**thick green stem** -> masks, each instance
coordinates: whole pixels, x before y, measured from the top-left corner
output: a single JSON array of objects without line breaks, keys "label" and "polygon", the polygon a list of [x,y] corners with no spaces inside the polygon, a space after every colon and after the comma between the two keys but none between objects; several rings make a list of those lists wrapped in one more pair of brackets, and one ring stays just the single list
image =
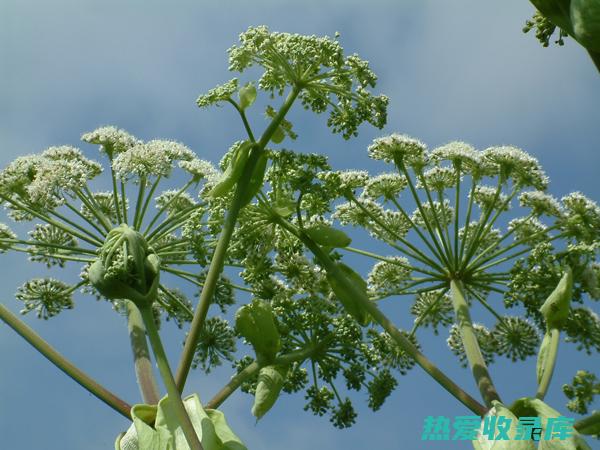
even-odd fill
[{"label": "thick green stem", "polygon": [[150,306],[140,307],[140,313],[141,313],[162,379],[167,391],[169,398],[173,405],[176,417],[188,444],[192,450],[204,450],[190,420],[176,385],[159,335],[154,321],[154,317]]},{"label": "thick green stem", "polygon": [[[550,346],[546,349],[544,349],[542,344],[540,351],[546,351],[543,366],[538,368],[539,373],[538,388],[536,394],[536,398],[543,400],[546,395],[550,385],[555,367],[557,358],[560,339],[560,330],[556,328],[552,328],[548,330],[544,340],[548,340],[547,345]],[[541,355],[537,356],[539,361]]]},{"label": "thick green stem", "polygon": [[15,315],[8,310],[4,305],[0,305],[0,318],[52,363],[67,375],[87,390],[110,407],[128,419],[131,419],[130,411],[132,406],[130,405],[102,386],[70,362]]},{"label": "thick green stem", "polygon": [[492,407],[492,401],[500,399],[493,383],[482,354],[472,324],[468,305],[466,301],[460,281],[451,280],[451,296],[456,318],[456,322],[459,329],[466,356],[477,384],[480,392],[485,403],[488,407]]},{"label": "thick green stem", "polygon": [[254,168],[260,155],[268,143],[300,92],[299,88],[294,87],[289,94],[277,115],[264,132],[260,140],[251,153],[246,163],[243,174],[236,185],[234,195],[222,230],[217,243],[195,313],[179,364],[176,376],[177,385],[181,393],[183,389],[190,369],[198,339],[218,282],[219,277],[222,271],[227,249],[237,221],[251,177]]},{"label": "thick green stem", "polygon": [[129,337],[134,359],[134,366],[137,381],[142,397],[144,403],[153,405],[158,403],[160,396],[155,378],[153,372],[151,360],[146,338],[146,332],[141,314],[133,302],[126,300]]}]

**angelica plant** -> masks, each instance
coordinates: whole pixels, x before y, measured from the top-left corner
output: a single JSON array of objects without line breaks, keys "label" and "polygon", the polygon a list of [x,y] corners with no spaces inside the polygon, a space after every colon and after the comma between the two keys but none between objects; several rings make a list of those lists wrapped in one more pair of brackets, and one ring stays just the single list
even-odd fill
[{"label": "angelica plant", "polygon": [[[551,381],[561,335],[589,353],[600,350],[600,319],[584,302],[598,297],[600,206],[578,192],[557,200],[545,192],[549,182],[537,160],[515,147],[494,147],[481,151],[457,141],[430,151],[420,140],[397,134],[376,139],[368,149],[369,157],[390,165],[389,171],[374,177],[364,171],[334,171],[324,156],[289,150],[297,136],[287,114],[296,103],[317,114],[327,113],[329,129],[349,140],[365,121],[379,128],[385,126],[388,98],[371,93],[377,77],[357,55],[346,56],[336,39],[271,32],[265,27],[254,27],[241,34],[239,44],[229,48],[230,69],[242,73],[252,67],[261,72],[258,80],[233,79],[197,98],[198,106],[227,105],[239,117],[244,137],[232,136],[232,145],[215,168],[182,145],[171,141],[142,142],[122,130],[106,127],[84,135],[82,140],[99,146],[110,172],[107,191],[96,192],[91,183],[102,174],[102,166],[72,147],[53,147],[38,155],[19,158],[0,173],[0,197],[13,220],[35,222],[28,238],[21,239],[5,225],[0,226],[0,251],[19,251],[51,268],[77,263],[83,266],[81,281],[73,286],[54,278],[30,280],[16,292],[24,313],[33,311],[44,320],[74,306],[73,293],[78,289],[111,302],[116,310],[126,314],[142,402],[132,407],[74,367],[2,306],[1,318],[74,379],[134,423],[117,441],[116,448],[244,448],[217,409],[238,389],[255,396],[251,412],[258,420],[276,405],[282,393],[302,392],[306,401],[304,409],[329,420],[336,428],[350,427],[357,419],[350,391],[366,391],[370,408],[377,412],[398,385],[400,377],[418,365],[476,416],[515,415],[550,417],[556,412],[543,403]],[[508,406],[496,390],[489,367],[500,356],[516,362],[538,354],[537,392]],[[470,367],[482,399],[473,397],[422,352],[419,339],[427,327],[444,336],[459,362]],[[207,374],[227,360],[235,372],[217,393],[181,398],[190,369],[198,368]],[[171,372],[156,326],[164,318],[187,330],[177,370]],[[379,305],[398,297],[413,299],[405,313],[414,315],[413,329],[401,330]],[[351,236],[339,226],[360,228],[390,249],[384,256],[352,244]],[[594,378],[580,376],[567,393],[581,412],[588,403]],[[199,289],[196,306],[182,291],[160,279],[166,272]],[[148,337],[168,395],[161,399],[148,356]],[[179,189],[158,189],[175,168],[188,176]],[[350,266],[350,256],[367,258],[373,266],[366,277]],[[583,434],[598,425],[595,414],[575,426]],[[471,319],[485,310],[497,324],[490,328]],[[586,449],[586,445],[577,434],[564,445]],[[207,317],[212,304],[219,306],[220,314]],[[258,116],[268,124],[258,134]],[[525,312],[510,314],[515,305]]]},{"label": "angelica plant", "polygon": [[[233,329],[223,317],[206,318],[209,304],[217,303],[224,312],[234,302],[233,289],[250,290],[233,284],[222,275],[223,265],[236,262],[226,256],[238,215],[260,189],[271,153],[266,144],[297,136],[285,116],[296,100],[315,113],[329,112],[328,126],[348,140],[365,120],[381,128],[385,122],[387,98],[369,93],[377,79],[366,63],[355,55],[345,57],[337,40],[271,32],[265,27],[251,28],[240,36],[241,45],[229,49],[231,69],[241,72],[255,64],[265,69],[261,78],[238,89],[237,78],[197,99],[200,107],[227,101],[238,111],[248,137],[244,142],[235,142],[223,162],[223,174],[180,143],[159,140],[144,142],[115,127],[104,127],[82,136],[84,142],[99,145],[110,172],[109,191],[95,192],[91,182],[104,171],[101,164],[84,156],[79,149],[67,146],[49,148],[42,153],[18,158],[0,173],[0,199],[14,221],[36,221],[28,238],[20,238],[5,225],[0,226],[0,251],[21,251],[49,268],[74,263],[82,264],[81,281],[72,286],[54,278],[30,280],[17,290],[16,298],[24,304],[23,313],[33,311],[46,320],[74,306],[73,294],[76,290],[112,301],[115,309],[127,315],[136,375],[144,403],[131,407],[71,364],[3,306],[0,311],[4,320],[57,366],[114,409],[135,422],[126,434],[117,439],[116,448],[173,446],[177,448],[220,448],[227,444],[243,446],[227,426],[220,412],[200,404],[196,396],[180,399],[190,367],[200,366],[207,372],[225,359],[234,359],[235,341]],[[192,321],[176,375],[171,372],[157,328],[162,315],[181,326]],[[257,96],[257,87],[274,98],[288,92],[279,110],[270,104],[265,111],[270,123],[256,140],[245,113]],[[195,314],[190,301],[178,290],[161,282],[161,273],[169,273],[202,289]],[[189,179],[180,189],[157,192],[162,180],[168,178],[177,165]],[[168,395],[160,400],[148,354],[148,338]],[[269,408],[259,402],[254,409],[259,416]],[[305,349],[287,358],[293,362]],[[262,395],[272,403],[277,396]],[[157,212],[149,212],[154,199]]]},{"label": "angelica plant", "polygon": [[[597,264],[600,223],[600,206],[580,193],[565,195],[560,202],[545,192],[549,182],[537,160],[515,147],[492,147],[480,152],[464,142],[454,142],[430,151],[420,140],[396,134],[375,140],[368,150],[371,158],[393,164],[395,171],[372,177],[363,171],[332,172],[322,156],[279,151],[267,173],[268,187],[241,216],[238,243],[244,268],[242,275],[263,298],[269,298],[284,333],[282,347],[305,348],[318,344],[319,351],[310,355],[307,373],[313,384],[303,377],[309,409],[320,416],[332,409],[332,423],[348,427],[355,419],[350,402],[334,384],[342,376],[348,389],[368,388],[371,408],[377,409],[398,383],[393,375],[403,374],[416,363],[473,412],[480,415],[502,404],[488,367],[499,356],[516,362],[538,354],[536,402],[531,405],[522,399],[510,407],[517,411],[532,407],[540,417],[547,413],[541,402],[547,393],[555,364],[560,333],[588,352],[599,351],[600,321],[596,313],[583,305],[585,298],[597,300]],[[416,333],[428,326],[448,329],[448,345],[463,365],[469,364],[483,400],[482,406],[420,352]],[[413,329],[402,331],[377,306],[386,299],[399,296],[415,297],[409,312],[415,316]],[[350,239],[332,225],[336,222],[361,228],[389,246],[390,254],[382,255],[350,246]],[[366,279],[342,262],[347,254],[360,254],[375,261]],[[239,361],[242,389],[252,391],[257,365],[245,359]],[[476,303],[497,322],[491,329],[472,320],[471,311]],[[509,312],[516,304],[524,307],[525,316]],[[576,435],[577,445],[586,448]],[[517,218],[510,213],[518,207]]]}]

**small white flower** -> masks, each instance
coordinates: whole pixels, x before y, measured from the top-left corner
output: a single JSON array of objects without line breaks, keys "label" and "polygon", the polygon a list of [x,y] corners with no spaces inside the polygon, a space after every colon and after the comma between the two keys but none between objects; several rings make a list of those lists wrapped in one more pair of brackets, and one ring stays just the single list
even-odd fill
[{"label": "small white flower", "polygon": [[423,175],[418,177],[417,184],[417,188],[424,188],[423,177],[426,184],[427,184],[427,188],[431,191],[437,192],[445,190],[456,186],[457,173],[454,169],[446,167],[437,167],[437,166],[429,169],[423,173]]},{"label": "small white flower", "polygon": [[125,131],[112,126],[107,126],[105,127],[101,127],[91,132],[83,134],[81,140],[93,144],[102,145],[100,150],[105,153],[112,159],[113,155],[120,153],[134,146],[143,143],[139,140]]},{"label": "small white flower", "polygon": [[481,207],[481,209],[485,211],[489,209],[499,209],[506,212],[510,207],[510,203],[506,203],[507,199],[506,195],[500,193],[496,200],[496,193],[497,189],[493,187],[489,186],[476,186],[474,193],[473,199],[474,203],[475,203]]},{"label": "small white flower", "polygon": [[496,165],[499,169],[501,177],[512,178],[515,182],[521,186],[531,186],[541,190],[546,188],[549,181],[547,177],[539,164],[538,160],[520,149],[512,146],[501,146],[497,147],[491,147],[485,150],[483,154],[484,158]]},{"label": "small white flower", "polygon": [[349,170],[347,171],[338,171],[322,172],[317,174],[317,178],[323,180],[329,189],[336,191],[344,192],[348,190],[352,191],[365,185],[369,177],[368,171]]},{"label": "small white flower", "polygon": [[547,240],[547,236],[544,232],[547,227],[538,220],[534,218],[518,218],[510,221],[507,228],[512,231],[514,230],[514,239],[517,241],[521,241],[534,245],[537,243],[542,242]]},{"label": "small white flower", "polygon": [[190,160],[180,161],[179,164],[180,168],[191,174],[195,180],[199,181],[201,179],[211,179],[218,175],[216,169],[213,164],[207,161],[198,158],[194,158]]},{"label": "small white flower", "polygon": [[386,162],[394,162],[398,159],[411,166],[416,167],[423,167],[427,161],[427,157],[426,152],[427,148],[425,144],[418,140],[405,135],[393,134],[389,136],[380,138],[374,140],[372,145],[368,147],[369,156],[373,159],[382,160]]},{"label": "small white flower", "polygon": [[11,243],[3,242],[4,239],[12,240],[17,238],[17,235],[6,225],[0,222],[0,253],[4,253],[11,248],[12,244]]},{"label": "small white flower", "polygon": [[481,159],[481,155],[469,144],[459,141],[454,141],[434,149],[431,153],[431,157],[435,162],[448,161],[453,162],[453,165],[460,165],[463,170],[470,170],[479,166]]},{"label": "small white flower", "polygon": [[408,184],[405,177],[394,173],[384,173],[375,177],[369,178],[366,183],[365,188],[362,195],[367,198],[374,200],[380,197],[384,197],[384,199],[391,199],[396,197],[400,192],[406,188]]},{"label": "small white flower", "polygon": [[561,210],[559,202],[552,196],[541,191],[527,191],[520,194],[519,199],[520,205],[524,207],[528,207],[532,209],[532,213],[538,216],[545,214],[545,215],[557,217],[561,215]]},{"label": "small white flower", "polygon": [[133,174],[139,178],[154,176],[168,177],[172,171],[173,161],[178,160],[188,161],[194,158],[194,153],[182,144],[172,141],[155,140],[142,144],[136,145],[125,151],[120,153],[113,161],[113,168],[117,176],[124,180],[128,180]]},{"label": "small white flower", "polygon": [[64,309],[73,309],[72,289],[64,283],[58,280],[51,278],[43,279],[32,279],[19,288],[15,296],[19,300],[24,301],[25,307],[20,313],[24,314],[36,309],[38,318],[47,319],[57,314]]},{"label": "small white flower", "polygon": [[387,258],[389,261],[380,261],[374,265],[368,276],[367,282],[370,290],[375,291],[390,291],[401,288],[404,281],[405,281],[410,277],[411,269],[409,261],[403,257],[392,256]]},{"label": "small white flower", "polygon": [[161,209],[166,206],[166,211],[169,217],[178,213],[197,204],[188,193],[184,192],[177,195],[178,191],[176,190],[169,190],[165,191],[155,198],[157,208]]}]

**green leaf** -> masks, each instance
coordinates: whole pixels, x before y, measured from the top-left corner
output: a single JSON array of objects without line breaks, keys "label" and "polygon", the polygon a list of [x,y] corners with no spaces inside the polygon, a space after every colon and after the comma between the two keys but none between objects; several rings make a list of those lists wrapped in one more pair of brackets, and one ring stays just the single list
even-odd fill
[{"label": "green leaf", "polygon": [[589,416],[581,420],[577,423],[585,423],[585,425],[577,427],[578,432],[585,435],[598,436],[600,435],[600,412],[596,411]]},{"label": "green leaf", "polygon": [[320,245],[328,247],[346,247],[350,245],[352,241],[348,235],[342,231],[325,224],[315,224],[304,230],[310,238]]},{"label": "green leaf", "polygon": [[257,91],[255,87],[252,83],[248,83],[240,89],[238,95],[239,95],[240,105],[241,109],[245,109],[251,106],[254,102],[257,96]]},{"label": "green leaf", "polygon": [[[479,435],[477,441],[471,441],[475,450],[535,450],[536,448],[534,442],[523,440],[514,440],[514,436],[516,435],[516,427],[519,419],[504,405],[497,401],[493,401],[493,406],[486,415],[486,417],[503,417],[511,419],[510,429],[508,433],[510,440],[490,440],[487,436]],[[483,419],[482,421],[482,430],[483,428]]]},{"label": "green leaf", "polygon": [[597,0],[571,0],[570,7],[570,16],[573,27],[573,32],[577,41],[589,50],[596,51],[600,51],[600,2]]},{"label": "green leaf", "polygon": [[282,142],[285,138],[285,133],[281,126],[278,126],[275,130],[271,138],[271,141],[276,144],[278,144]]},{"label": "green leaf", "polygon": [[545,373],[554,369],[555,358],[557,350],[557,344],[553,337],[553,333],[559,333],[559,331],[555,329],[547,330],[542,341],[538,355],[536,370],[537,382],[539,386]]},{"label": "green leaf", "polygon": [[548,328],[560,328],[569,315],[570,307],[570,302],[572,297],[573,287],[573,277],[571,268],[568,266],[561,279],[556,287],[540,308],[540,311],[544,317]]},{"label": "green leaf", "polygon": [[[133,423],[124,435],[117,438],[115,445],[115,450],[185,450],[190,449],[180,426],[175,419],[173,406],[168,397],[164,397],[157,405],[147,405],[143,404],[135,405],[131,411]],[[204,450],[246,450],[245,446],[229,427],[221,411],[203,408],[196,393],[184,399],[184,404],[196,432],[201,441]]]},{"label": "green leaf", "polygon": [[276,366],[275,365],[262,367],[258,376],[258,380],[253,407],[251,411],[254,416],[258,419],[262,418],[272,407],[278,398],[286,377],[288,371],[288,367]]},{"label": "green leaf", "polygon": [[570,0],[531,0],[531,3],[545,16],[553,23],[569,33],[572,34],[572,26],[569,14],[569,6]]},{"label": "green leaf", "polygon": [[270,303],[256,299],[249,304],[240,307],[236,313],[235,320],[235,325],[236,331],[248,341],[254,348],[259,363],[271,363],[274,359],[281,346],[280,337]]},{"label": "green leaf", "polygon": [[[346,286],[343,282],[328,271],[327,274],[327,279],[330,284],[335,296],[339,299],[347,313],[351,315],[357,322],[363,326],[367,325],[370,320],[370,316],[362,306],[360,302],[350,290]],[[367,284],[361,276],[348,266],[342,263],[338,263],[337,265],[346,280],[367,298]]]},{"label": "green leaf", "polygon": [[248,204],[254,197],[259,191],[262,187],[264,183],[264,179],[269,158],[269,154],[267,151],[263,151],[258,157],[258,160],[253,170],[246,190],[243,195],[242,204],[244,206]]},{"label": "green leaf", "polygon": [[576,430],[573,430],[573,436],[563,440],[556,439],[548,440],[543,439],[546,431],[547,421],[548,418],[555,418],[563,415],[552,408],[541,400],[536,398],[520,398],[510,406],[510,410],[519,416],[539,416],[542,420],[542,439],[537,450],[591,450],[589,446]]},{"label": "green leaf", "polygon": [[252,144],[250,141],[244,141],[235,148],[228,165],[220,180],[209,192],[206,196],[213,198],[217,198],[222,196],[229,192],[237,182],[242,174],[246,164]]}]

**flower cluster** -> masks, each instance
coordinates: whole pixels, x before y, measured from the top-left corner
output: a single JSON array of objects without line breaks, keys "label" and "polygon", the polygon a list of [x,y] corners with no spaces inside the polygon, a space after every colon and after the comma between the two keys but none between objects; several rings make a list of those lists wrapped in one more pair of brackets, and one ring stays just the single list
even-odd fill
[{"label": "flower cluster", "polygon": [[[137,240],[144,249],[144,255],[155,254],[161,271],[183,279],[198,287],[203,284],[200,254],[206,254],[209,244],[197,238],[209,234],[204,205],[192,188],[217,172],[211,164],[198,158],[185,146],[174,141],[153,140],[145,143],[124,131],[114,127],[103,127],[82,136],[83,141],[100,146],[101,153],[107,158],[113,190],[93,192],[89,183],[102,173],[102,164],[86,157],[81,150],[68,146],[52,147],[38,154],[18,158],[0,172],[1,187],[0,198],[14,220],[35,222],[27,237],[19,237],[4,224],[0,224],[0,252],[19,251],[28,254],[31,261],[62,267],[72,262],[84,265],[81,282],[71,285],[53,278],[37,278],[29,281],[17,290],[16,298],[24,303],[23,314],[34,310],[39,317],[46,319],[74,306],[73,293],[78,290],[111,300],[117,310],[124,311],[121,300],[108,286],[94,283],[100,273],[105,283],[120,282],[146,294],[148,286],[141,286],[143,271],[136,259],[135,247],[125,243]],[[208,370],[222,358],[232,359],[232,339],[218,322],[212,321],[199,344],[196,362]],[[161,282],[157,287],[157,312],[180,325],[192,319],[191,303],[180,291],[169,288]],[[189,180],[182,188],[157,192],[160,180],[169,177],[178,165]],[[216,300],[224,309],[233,302],[232,289],[227,279],[223,278]],[[191,233],[189,222],[192,216],[200,233]],[[195,271],[181,270],[191,265],[200,265]],[[126,194],[137,189],[137,194],[132,201]],[[97,265],[99,259],[103,262],[99,273]],[[154,203],[156,210],[152,213],[150,206]]]},{"label": "flower cluster", "polygon": [[[381,129],[386,123],[388,98],[382,95],[376,97],[368,91],[374,87],[377,79],[367,62],[354,55],[344,57],[343,50],[337,40],[326,37],[307,36],[296,34],[272,32],[264,26],[250,28],[240,35],[240,44],[229,48],[229,69],[241,73],[253,66],[260,66],[264,71],[258,82],[258,87],[274,95],[282,95],[288,87],[296,89],[303,105],[317,114],[330,110],[328,125],[333,132],[340,133],[346,138],[356,135],[358,126],[364,122],[368,122]],[[238,79],[233,79],[228,82],[211,90],[197,100],[201,107],[232,100],[232,96],[238,89]]]}]

